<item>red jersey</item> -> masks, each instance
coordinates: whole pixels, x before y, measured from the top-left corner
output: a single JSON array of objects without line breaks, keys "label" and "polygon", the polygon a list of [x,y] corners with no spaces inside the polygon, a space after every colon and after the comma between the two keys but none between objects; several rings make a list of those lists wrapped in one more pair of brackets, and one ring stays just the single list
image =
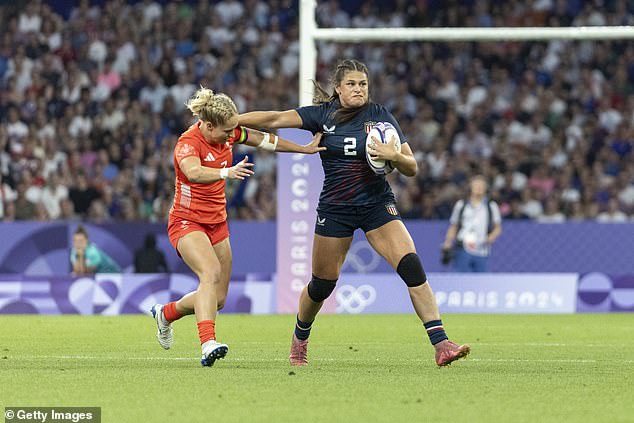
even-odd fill
[{"label": "red jersey", "polygon": [[174,151],[174,164],[176,176],[174,201],[170,211],[170,215],[200,223],[214,224],[225,221],[227,217],[226,209],[225,180],[221,180],[211,183],[196,183],[190,182],[180,168],[180,161],[187,157],[194,156],[199,157],[202,166],[217,169],[232,166],[232,149],[234,142],[243,143],[246,138],[246,131],[236,128],[233,135],[224,144],[211,144],[206,141],[199,127],[201,122],[198,122],[187,129],[179,138]]}]

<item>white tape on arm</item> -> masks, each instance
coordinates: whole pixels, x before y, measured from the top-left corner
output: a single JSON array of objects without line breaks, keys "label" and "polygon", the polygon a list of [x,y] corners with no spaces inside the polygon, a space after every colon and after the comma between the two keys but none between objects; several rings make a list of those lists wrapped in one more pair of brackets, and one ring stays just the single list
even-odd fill
[{"label": "white tape on arm", "polygon": [[227,178],[228,176],[229,169],[225,167],[225,168],[220,169],[220,178],[223,180]]},{"label": "white tape on arm", "polygon": [[268,133],[264,133],[264,136],[262,142],[256,147],[266,150],[271,151],[275,151],[278,143],[278,139],[279,139],[277,135],[272,135]]}]

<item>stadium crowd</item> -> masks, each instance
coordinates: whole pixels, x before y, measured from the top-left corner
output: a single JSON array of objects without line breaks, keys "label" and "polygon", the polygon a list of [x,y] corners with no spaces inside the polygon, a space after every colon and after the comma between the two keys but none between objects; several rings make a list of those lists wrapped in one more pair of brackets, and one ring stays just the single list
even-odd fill
[{"label": "stadium crowd", "polygon": [[[152,0],[133,3],[111,0],[99,6],[83,0],[68,13],[59,12],[48,3],[36,0],[0,6],[0,216],[4,220],[88,219],[93,222],[122,221],[166,221],[173,194],[173,150],[177,136],[193,122],[183,104],[199,85],[230,94],[240,111],[289,109],[298,106],[299,33],[297,0],[235,0],[158,3]],[[580,218],[617,223],[634,217],[634,44],[626,41],[555,41],[546,42],[436,43],[431,42],[351,44],[319,43],[318,81],[323,82],[337,60],[350,56],[365,62],[370,69],[370,98],[389,107],[400,122],[419,163],[418,178],[390,177],[404,218],[447,219],[456,200],[464,197],[468,179],[479,172],[491,180],[491,195],[500,205],[503,218],[558,222]],[[539,26],[634,25],[634,5],[624,0],[445,1],[437,0],[401,0],[382,2],[328,0],[319,3],[317,14],[320,27],[466,26]],[[269,152],[238,148],[234,153],[238,161],[246,152],[256,163],[256,175],[242,184],[228,184],[229,215],[234,219],[275,219],[276,158]]]}]

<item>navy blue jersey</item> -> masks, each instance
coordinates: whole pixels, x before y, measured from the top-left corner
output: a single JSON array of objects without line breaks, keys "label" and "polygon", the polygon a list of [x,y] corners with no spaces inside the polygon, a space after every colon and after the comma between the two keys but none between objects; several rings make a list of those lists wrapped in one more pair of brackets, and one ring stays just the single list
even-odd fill
[{"label": "navy blue jersey", "polygon": [[321,143],[327,150],[320,152],[325,177],[322,191],[319,200],[319,204],[365,206],[380,203],[394,202],[394,195],[384,175],[377,175],[369,166],[366,160],[366,135],[376,122],[390,122],[396,129],[403,144],[406,140],[399,125],[391,113],[382,105],[371,103],[354,118],[344,123],[335,124],[334,117],[338,102],[333,101],[314,106],[301,107],[296,109],[302,120],[302,128],[314,133],[323,132]]}]

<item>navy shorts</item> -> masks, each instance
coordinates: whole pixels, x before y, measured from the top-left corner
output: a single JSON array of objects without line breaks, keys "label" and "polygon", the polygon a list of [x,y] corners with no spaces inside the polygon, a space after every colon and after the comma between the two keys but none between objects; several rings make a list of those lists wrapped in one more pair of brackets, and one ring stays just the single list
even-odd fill
[{"label": "navy shorts", "polygon": [[376,229],[393,220],[402,220],[397,208],[393,202],[363,206],[320,205],[317,209],[317,215],[315,227],[315,233],[322,236],[340,238],[351,237],[356,229],[361,229],[366,232]]}]

